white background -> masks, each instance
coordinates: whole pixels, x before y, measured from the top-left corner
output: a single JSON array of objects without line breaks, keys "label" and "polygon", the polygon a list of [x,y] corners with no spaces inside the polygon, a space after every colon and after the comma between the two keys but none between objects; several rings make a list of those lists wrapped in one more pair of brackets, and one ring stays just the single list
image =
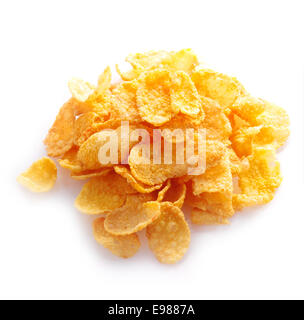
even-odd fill
[{"label": "white background", "polygon": [[[48,298],[119,299],[237,299],[304,298],[304,228],[303,89],[304,25],[302,1],[176,1],[74,1],[11,1],[0,1],[0,74],[1,110],[0,239],[0,298],[15,298],[44,299]],[[120,260],[95,243],[91,229],[92,218],[82,215],[74,209],[73,202],[82,185],[71,180],[62,170],[55,188],[49,193],[41,195],[32,194],[16,183],[16,176],[45,153],[42,142],[60,106],[69,96],[66,83],[73,75],[94,82],[107,65],[122,62],[127,53],[158,49],[178,50],[182,48],[193,48],[202,59],[216,69],[236,76],[253,95],[260,96],[286,108],[290,114],[292,134],[288,143],[279,155],[284,181],[273,202],[267,206],[243,212],[232,219],[230,226],[193,228],[191,248],[183,261],[173,266],[161,265],[156,261],[144,242],[138,255],[128,260]]]}]

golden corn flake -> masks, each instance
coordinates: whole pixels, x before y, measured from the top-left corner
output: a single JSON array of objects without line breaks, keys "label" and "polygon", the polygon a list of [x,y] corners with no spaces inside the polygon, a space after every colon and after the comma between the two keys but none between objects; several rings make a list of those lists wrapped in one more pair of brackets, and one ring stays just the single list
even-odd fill
[{"label": "golden corn flake", "polygon": [[226,191],[227,192],[223,192],[207,193],[203,194],[203,197],[206,202],[206,210],[217,215],[225,217],[232,217],[235,213],[235,211],[233,207],[233,196],[232,192]]},{"label": "golden corn flake", "polygon": [[232,132],[231,124],[229,120],[223,110],[218,103],[214,100],[201,96],[202,109],[203,109],[205,116],[204,120],[201,126],[206,129],[206,138],[209,140],[218,140],[223,141],[228,140]]},{"label": "golden corn flake", "polygon": [[107,67],[101,75],[99,76],[98,83],[96,90],[96,92],[98,95],[102,95],[106,90],[110,88],[111,82],[111,72],[110,67]]},{"label": "golden corn flake", "polygon": [[81,145],[85,142],[94,134],[99,132],[103,130],[110,129],[116,130],[121,124],[121,120],[119,119],[109,119],[104,121],[99,122],[99,121],[93,123],[86,128],[82,133],[78,140],[78,144]]},{"label": "golden corn flake", "polygon": [[29,169],[20,175],[17,179],[19,183],[31,191],[36,192],[46,192],[52,189],[56,181],[57,177],[57,169],[54,161],[44,156],[43,158],[33,163]]},{"label": "golden corn flake", "polygon": [[241,95],[245,94],[245,90],[241,84],[235,78],[207,69],[203,69],[193,73],[192,78],[200,95],[210,98],[218,102],[222,108],[229,108],[235,101]]},{"label": "golden corn flake", "polygon": [[[172,77],[171,92],[171,101],[174,110],[178,110],[182,113],[194,117],[200,113],[201,109],[201,102],[197,91],[189,75],[182,71],[179,71],[174,73]],[[203,115],[201,115],[202,120],[203,119]]]},{"label": "golden corn flake", "polygon": [[[254,128],[258,128],[257,132],[253,137],[252,141],[252,145],[251,152],[255,147],[264,146],[264,147],[268,146],[276,150],[277,149],[286,142],[280,141],[282,142],[278,141],[280,140],[279,134],[280,136],[280,132],[282,132],[284,137],[283,140],[286,140],[289,135],[289,128],[286,128],[286,130],[283,134],[283,128],[280,128],[278,131],[274,126],[270,125],[261,125],[257,127]],[[249,153],[248,154],[248,155],[252,153],[253,152]]]},{"label": "golden corn flake", "polygon": [[194,53],[191,49],[183,49],[179,51],[171,53],[171,59],[169,59],[168,63],[167,63],[170,70],[177,71],[182,71],[191,74],[199,63],[197,56]]},{"label": "golden corn flake", "polygon": [[243,161],[238,157],[236,153],[232,148],[228,148],[227,151],[228,153],[231,170],[232,176],[234,177],[238,175],[242,170],[247,161]]},{"label": "golden corn flake", "polygon": [[72,149],[71,149],[67,152],[59,159],[58,160],[58,164],[59,162],[60,166],[66,169],[72,171],[70,172],[77,173],[83,171],[82,166],[80,162],[77,158],[78,151],[78,147],[72,147]]},{"label": "golden corn flake", "polygon": [[110,233],[116,235],[125,235],[134,233],[143,229],[148,225],[154,221],[161,214],[159,202],[155,201],[151,201],[154,197],[150,194],[136,194],[134,195],[128,195],[126,203],[123,207],[113,211],[106,217],[105,224],[105,229]]},{"label": "golden corn flake", "polygon": [[240,158],[249,156],[252,152],[254,146],[254,142],[256,137],[259,133],[261,131],[262,127],[247,127],[249,128],[244,127],[237,131],[232,135],[230,139],[232,143],[232,146],[236,153]]},{"label": "golden corn flake", "polygon": [[233,133],[243,128],[247,128],[250,127],[250,123],[244,120],[235,114],[234,113],[230,113],[229,117],[233,131]]},{"label": "golden corn flake", "polygon": [[262,114],[265,110],[266,106],[264,102],[260,99],[253,97],[249,95],[243,95],[239,97],[238,98],[231,107],[232,112],[247,122],[251,125],[258,125],[257,117]]},{"label": "golden corn flake", "polygon": [[218,140],[206,140],[206,166],[207,168],[215,166],[224,156],[226,152],[226,147],[224,143]]},{"label": "golden corn flake", "polygon": [[159,67],[162,63],[162,62],[167,60],[170,59],[170,53],[166,51],[162,50],[160,51],[150,51],[146,53],[141,53],[131,54],[126,58],[126,62],[129,62],[132,66],[133,68],[138,69],[147,70]]},{"label": "golden corn flake", "polygon": [[248,157],[249,167],[247,170],[243,170],[239,175],[239,185],[241,192],[240,194],[235,194],[233,199],[236,210],[240,210],[246,207],[265,204],[269,202],[273,199],[275,191],[280,185],[282,181],[279,162],[275,160],[275,151],[271,148],[261,147],[254,150],[254,153]]},{"label": "golden corn flake", "polygon": [[227,192],[225,191],[232,192],[232,176],[229,155],[227,151],[226,156],[216,165],[207,169],[205,173],[201,175],[195,176],[192,178],[193,184],[193,195],[199,195],[206,192]]},{"label": "golden corn flake", "polygon": [[203,193],[198,196],[193,195],[189,190],[186,199],[186,203],[192,207],[197,208],[203,211],[208,212],[212,214],[228,218],[234,216],[235,212],[233,205],[233,192],[221,192],[207,193]]},{"label": "golden corn flake", "polygon": [[117,117],[124,121],[130,121],[133,123],[137,123],[141,122],[141,118],[139,112],[136,100],[136,94],[138,86],[138,82],[134,81],[125,82],[121,83],[112,91],[113,97],[114,112],[117,113]]},{"label": "golden corn flake", "polygon": [[104,227],[104,223],[105,219],[103,218],[99,218],[93,221],[93,233],[95,238],[98,243],[102,245],[109,250],[115,255],[122,258],[129,258],[135,255],[138,251],[140,247],[140,242],[138,236],[134,234],[123,236],[116,236],[111,234],[106,231]]},{"label": "golden corn flake", "polygon": [[161,214],[159,218],[147,227],[146,234],[150,248],[158,260],[162,263],[170,264],[178,262],[186,253],[190,244],[190,231],[187,223],[185,220],[183,212],[177,207],[167,202],[164,202],[161,207]]},{"label": "golden corn flake", "polygon": [[78,159],[79,161],[85,169],[89,170],[93,170],[101,168],[103,166],[99,160],[99,154],[100,148],[106,144],[109,140],[109,136],[107,135],[106,131],[101,131],[94,134],[83,143],[80,148],[78,154]]},{"label": "golden corn flake", "polygon": [[108,174],[98,177],[93,178],[84,185],[82,189],[75,202],[76,208],[83,213],[91,215],[92,214],[103,214],[108,213],[114,210],[123,206],[126,201],[127,195],[129,193],[134,193],[134,190],[128,184],[126,180],[112,172]]},{"label": "golden corn flake", "polygon": [[84,104],[88,106],[89,106],[85,112],[94,112],[96,113],[105,121],[109,120],[113,111],[113,102],[112,95],[110,90],[106,90],[105,94],[99,95],[95,90],[94,92],[88,99]]},{"label": "golden corn flake", "polygon": [[52,157],[57,157],[62,155],[72,148],[73,144],[74,134],[74,126],[75,120],[74,109],[77,102],[72,98],[62,106],[59,112],[53,125],[49,131],[47,136],[44,141],[48,155]]},{"label": "golden corn flake", "polygon": [[90,129],[91,131],[93,126],[94,128],[94,124],[100,123],[102,120],[100,116],[94,112],[88,112],[81,115],[77,118],[75,122],[74,137],[74,144],[78,146],[79,146],[86,141],[87,137],[84,133],[89,131]]},{"label": "golden corn flake", "polygon": [[[126,164],[129,152],[133,145],[137,143],[136,141],[129,141],[129,146],[127,147],[125,143],[129,138],[129,136],[124,136],[124,130],[122,125],[114,130],[113,129],[103,130],[94,134],[87,139],[81,146],[78,153],[78,159],[82,165],[83,168],[87,170],[95,170],[104,167],[112,167],[117,164],[122,162]],[[108,155],[110,149],[113,147],[114,151],[113,152],[114,162],[107,158],[105,159],[110,161],[107,163],[102,163],[100,160],[100,151],[103,147],[106,149],[103,155]],[[115,139],[112,141],[112,137]],[[129,129],[132,131],[132,128]]]},{"label": "golden corn flake", "polygon": [[257,147],[269,147],[277,149],[283,145],[286,141],[289,135],[289,120],[288,116],[284,110],[274,105],[266,104],[267,109],[273,108],[273,112],[269,112],[269,110],[266,110],[255,119],[255,122],[259,124],[258,126],[244,126],[237,130],[233,133],[230,139],[232,143],[233,148],[239,157],[246,157],[252,154],[254,149]]},{"label": "golden corn flake", "polygon": [[276,149],[284,145],[290,133],[289,127],[290,125],[290,120],[288,115],[284,109],[280,107],[270,103],[266,101],[262,101],[265,103],[265,108],[264,112],[257,117],[256,121],[258,125],[263,125],[264,128],[267,127],[263,135],[262,134],[257,138],[257,142],[263,140],[264,136],[269,136],[273,137],[272,143]]},{"label": "golden corn flake", "polygon": [[85,102],[89,97],[90,95],[94,93],[95,89],[95,87],[89,83],[77,78],[74,78],[69,81],[68,86],[73,97],[77,100],[81,102]]},{"label": "golden corn flake", "polygon": [[122,72],[120,68],[117,63],[115,66],[116,70],[116,71],[123,81],[131,81],[137,78],[144,70],[141,68],[132,69],[127,71]]},{"label": "golden corn flake", "polygon": [[116,65],[116,67],[118,72],[123,80],[132,80],[139,77],[144,71],[149,71],[157,69],[167,70],[173,72],[178,71],[182,71],[191,74],[195,68],[199,63],[198,58],[191,49],[183,49],[177,52],[155,51],[150,51],[146,53],[142,53],[132,54],[127,57],[126,60],[128,62],[133,66],[132,70],[122,73]]},{"label": "golden corn flake", "polygon": [[140,115],[143,120],[155,126],[160,126],[169,121],[179,110],[174,107],[171,103],[170,90],[170,75],[168,71],[163,70],[156,70],[144,74],[140,81],[137,91],[137,103]]}]

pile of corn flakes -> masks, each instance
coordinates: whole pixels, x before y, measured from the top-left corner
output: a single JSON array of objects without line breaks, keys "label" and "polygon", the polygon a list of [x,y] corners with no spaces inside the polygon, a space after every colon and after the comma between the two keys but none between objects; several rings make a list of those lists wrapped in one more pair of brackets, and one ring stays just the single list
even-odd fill
[{"label": "pile of corn flakes", "polygon": [[[76,209],[85,214],[98,216],[93,224],[93,233],[96,241],[119,257],[128,258],[136,254],[140,247],[140,241],[137,233],[145,228],[149,246],[160,263],[176,263],[186,254],[190,243],[190,230],[182,209],[185,203],[192,208],[189,219],[195,225],[227,224],[236,212],[248,207],[265,204],[271,201],[282,180],[279,163],[275,159],[277,149],[285,143],[289,134],[289,117],[283,109],[264,100],[251,96],[237,79],[201,66],[192,50],[187,49],[176,52],[158,51],[129,55],[125,60],[132,65],[131,71],[121,72],[117,65],[117,70],[122,80],[111,84],[111,71],[108,66],[100,76],[96,86],[78,79],[70,80],[69,86],[72,96],[61,108],[44,142],[49,157],[55,158],[61,167],[69,170],[72,179],[87,180],[75,202]],[[189,163],[179,164],[174,158],[171,164],[154,164],[138,161],[138,144],[130,142],[127,149],[118,144],[118,164],[104,164],[99,161],[99,151],[106,143],[105,134],[107,130],[115,131],[119,138],[122,134],[122,121],[128,121],[131,129],[145,129],[152,135],[153,129],[205,129],[205,172],[198,175],[189,174]],[[19,182],[34,192],[46,192],[54,186],[57,175],[56,164],[49,158],[43,157],[17,178]],[[178,144],[177,138],[173,143]]]}]

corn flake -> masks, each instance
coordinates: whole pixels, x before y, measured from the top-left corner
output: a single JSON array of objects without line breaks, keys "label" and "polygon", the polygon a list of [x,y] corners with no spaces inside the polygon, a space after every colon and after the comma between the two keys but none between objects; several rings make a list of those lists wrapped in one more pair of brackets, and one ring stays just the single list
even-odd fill
[{"label": "corn flake", "polygon": [[249,95],[243,95],[239,97],[238,98],[231,107],[232,112],[251,125],[258,125],[257,117],[262,114],[265,110],[266,106],[264,101],[260,99],[253,97]]},{"label": "corn flake", "polygon": [[155,201],[151,201],[154,197],[150,194],[136,194],[134,195],[129,195],[125,204],[123,207],[113,211],[106,217],[105,224],[105,229],[110,233],[116,235],[125,235],[134,233],[143,229],[148,225],[154,221],[161,214],[159,202]]},{"label": "corn flake", "polygon": [[265,204],[269,202],[273,199],[275,191],[280,185],[282,181],[279,162],[275,160],[275,153],[272,148],[264,147],[259,147],[254,150],[253,154],[248,157],[249,167],[247,170],[243,170],[239,175],[239,185],[241,192],[240,194],[234,194],[233,199],[234,206],[236,210],[240,210],[246,207]]},{"label": "corn flake", "polygon": [[143,72],[147,71],[151,71],[156,69],[167,70],[171,72],[182,71],[191,74],[195,68],[199,63],[198,58],[191,49],[183,49],[177,52],[155,51],[151,51],[144,53],[130,54],[126,59],[133,67],[133,69],[129,71],[125,72],[121,72],[117,65],[116,67],[118,72],[123,80],[132,80],[138,78]]},{"label": "corn flake", "polygon": [[86,141],[87,137],[87,135],[83,133],[89,132],[94,126],[94,124],[101,123],[102,119],[97,113],[93,112],[88,112],[81,115],[77,118],[75,122],[74,137],[74,144],[78,146],[79,146]]},{"label": "corn flake", "polygon": [[53,125],[49,131],[47,136],[44,141],[44,143],[46,146],[47,152],[49,156],[54,157],[62,156],[65,153],[72,148],[73,144],[75,118],[74,111],[75,105],[78,103],[72,98],[62,106],[59,112]]},{"label": "corn flake", "polygon": [[83,171],[82,166],[78,159],[77,158],[78,151],[78,147],[72,147],[72,149],[71,149],[67,152],[59,159],[58,160],[59,165],[65,169],[69,170],[74,173],[78,173],[82,171]]},{"label": "corn flake", "polygon": [[[196,89],[189,75],[182,71],[178,71],[173,74],[172,78],[171,91],[171,101],[174,110],[178,110],[182,113],[191,117],[195,117],[201,112],[202,108],[200,98]],[[201,115],[202,120],[205,115]]]},{"label": "corn flake", "polygon": [[196,176],[194,176],[192,180],[193,184],[193,195],[199,195],[203,193],[210,192],[227,192],[225,191],[232,192],[232,178],[231,167],[230,163],[229,154],[227,153],[225,157],[216,165],[208,168],[204,174]]},{"label": "corn flake", "polygon": [[257,144],[259,141],[263,141],[264,137],[271,137],[271,142],[273,146],[277,149],[285,144],[290,133],[289,127],[290,123],[289,117],[285,110],[282,108],[266,101],[262,101],[265,103],[265,108],[264,112],[258,115],[256,121],[258,125],[263,125],[264,131],[257,139]]},{"label": "corn flake", "polygon": [[186,203],[192,207],[197,208],[205,212],[219,216],[227,218],[232,217],[235,213],[233,205],[233,192],[221,192],[207,193],[203,193],[198,196],[193,195],[191,192],[187,192]]},{"label": "corn flake", "polygon": [[178,113],[179,109],[174,109],[174,107],[171,103],[170,90],[170,79],[169,72],[164,70],[155,70],[144,74],[139,84],[137,92],[137,103],[140,115],[143,120],[155,126],[160,126],[169,121],[174,115]]},{"label": "corn flake", "polygon": [[127,197],[127,193],[134,193],[134,190],[128,184],[125,179],[116,174],[111,172],[109,174],[98,177],[93,178],[84,185],[82,189],[75,202],[76,208],[83,213],[91,215],[98,214],[103,214],[108,213],[116,209],[121,207],[125,204]]},{"label": "corn flake", "polygon": [[17,179],[19,183],[28,189],[33,192],[46,192],[52,189],[56,181],[57,177],[57,169],[54,161],[44,156],[43,158],[33,163],[29,169],[20,175]]},{"label": "corn flake", "polygon": [[111,84],[111,71],[110,67],[107,67],[101,75],[99,76],[98,83],[96,90],[95,90],[98,95],[102,95],[103,94],[110,88]]},{"label": "corn flake", "polygon": [[116,236],[111,234],[106,231],[104,227],[104,223],[105,219],[103,218],[99,218],[93,221],[93,233],[95,238],[98,243],[102,245],[109,250],[115,255],[122,258],[129,258],[135,255],[138,251],[140,247],[140,242],[138,236],[134,234],[123,236]]},{"label": "corn flake", "polygon": [[114,112],[117,114],[117,117],[124,121],[132,121],[132,123],[137,123],[141,122],[141,118],[139,112],[136,100],[136,94],[138,86],[138,81],[130,81],[128,82],[124,82],[120,84],[112,91],[113,97]]},{"label": "corn flake", "polygon": [[235,78],[207,69],[203,69],[197,71],[193,73],[192,78],[200,95],[210,98],[218,102],[221,107],[225,109],[230,107],[235,101],[241,95],[245,94],[245,90],[241,84]]},{"label": "corn flake", "polygon": [[150,248],[158,260],[162,263],[170,264],[178,262],[186,253],[190,244],[190,231],[187,223],[185,220],[183,212],[177,207],[167,202],[164,202],[161,207],[161,214],[159,218],[147,227],[146,234]]},{"label": "corn flake", "polygon": [[224,142],[229,139],[232,132],[232,128],[229,120],[223,110],[217,102],[209,98],[201,96],[201,101],[205,116],[204,120],[201,126],[206,129],[206,138],[209,140],[218,140]]},{"label": "corn flake", "polygon": [[77,100],[81,102],[85,102],[89,97],[90,95],[94,93],[95,89],[95,87],[91,84],[82,80],[77,78],[74,78],[69,81],[68,86],[73,97]]}]

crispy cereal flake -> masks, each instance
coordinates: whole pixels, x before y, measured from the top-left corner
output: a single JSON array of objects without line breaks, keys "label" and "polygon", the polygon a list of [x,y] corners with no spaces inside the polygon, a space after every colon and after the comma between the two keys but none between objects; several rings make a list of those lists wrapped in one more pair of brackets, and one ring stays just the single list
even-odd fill
[{"label": "crispy cereal flake", "polygon": [[85,102],[89,97],[95,91],[95,87],[89,83],[77,78],[74,78],[70,80],[68,84],[70,91],[73,97],[77,100],[81,102]]},{"label": "crispy cereal flake", "polygon": [[159,202],[155,201],[151,201],[154,197],[150,194],[136,194],[134,195],[128,195],[127,200],[124,206],[114,211],[108,215],[105,221],[105,229],[112,234],[117,235],[125,235],[134,233],[143,229],[148,225],[152,223],[161,214]]},{"label": "crispy cereal flake", "polygon": [[233,199],[236,210],[240,210],[246,207],[265,204],[269,202],[273,199],[275,191],[280,185],[282,181],[282,177],[280,171],[280,166],[279,162],[275,160],[275,151],[271,148],[260,147],[254,150],[254,153],[248,157],[249,167],[247,170],[243,170],[239,175],[239,186],[242,193],[235,194]]},{"label": "crispy cereal flake", "polygon": [[139,109],[139,113],[143,120],[155,126],[160,126],[167,122],[179,111],[175,106],[171,104],[170,87],[170,76],[168,71],[155,70],[147,73],[143,76],[140,82],[137,92],[137,104]]},{"label": "crispy cereal flake", "polygon": [[[174,73],[172,77],[171,92],[171,102],[173,106],[173,109],[180,110],[180,112],[189,116],[194,117],[200,113],[202,109],[200,98],[194,84],[188,74],[182,71],[179,71]],[[201,116],[202,120],[204,118],[202,114]]]},{"label": "crispy cereal flake", "polygon": [[78,103],[72,98],[62,106],[59,112],[53,125],[49,131],[47,136],[44,141],[47,151],[48,155],[52,157],[58,157],[62,155],[72,148],[73,144],[74,133],[75,115],[75,105]]},{"label": "crispy cereal flake", "polygon": [[234,102],[240,95],[245,94],[245,91],[242,85],[234,78],[214,71],[209,69],[203,69],[193,73],[192,78],[200,95],[211,98],[219,103],[222,108],[226,108],[231,106]]},{"label": "crispy cereal flake", "polygon": [[122,236],[116,236],[111,234],[106,231],[104,227],[104,223],[105,219],[103,218],[97,218],[93,223],[93,233],[96,241],[103,246],[108,249],[115,255],[122,258],[129,258],[135,255],[138,251],[140,247],[140,242],[138,236],[134,234]]},{"label": "crispy cereal flake", "polygon": [[19,183],[28,189],[33,192],[46,192],[52,189],[56,181],[57,177],[57,169],[54,161],[44,156],[43,158],[33,163],[29,169],[20,175],[17,179]]},{"label": "crispy cereal flake", "polygon": [[112,172],[109,173],[109,174],[98,177],[93,178],[84,185],[82,189],[75,202],[75,205],[78,210],[86,214],[103,214],[108,213],[114,210],[123,206],[126,201],[127,193],[134,193],[133,188],[130,188],[125,180],[121,177]]},{"label": "crispy cereal flake", "polygon": [[190,244],[190,231],[186,221],[185,221],[183,212],[177,207],[167,202],[161,205],[161,216],[154,222],[148,226],[146,234],[150,248],[158,260],[162,263],[170,264],[178,262],[186,253]]}]

